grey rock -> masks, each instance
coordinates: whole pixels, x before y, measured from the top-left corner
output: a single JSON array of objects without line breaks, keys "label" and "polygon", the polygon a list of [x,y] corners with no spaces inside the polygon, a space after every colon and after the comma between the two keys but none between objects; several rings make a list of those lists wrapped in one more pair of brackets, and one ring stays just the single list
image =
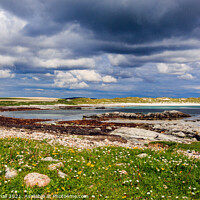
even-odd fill
[{"label": "grey rock", "polygon": [[54,170],[61,167],[64,167],[64,165],[61,161],[60,163],[54,164],[50,164],[48,167],[49,170]]},{"label": "grey rock", "polygon": [[145,153],[140,153],[142,154],[137,155],[137,157],[142,158],[147,157],[149,155]]},{"label": "grey rock", "polygon": [[59,160],[57,159],[55,159],[51,157],[47,157],[45,158],[41,158],[42,161],[46,161],[59,162]]},{"label": "grey rock", "polygon": [[57,170],[59,178],[60,176],[60,178],[64,178],[68,175],[63,172],[59,170]]},{"label": "grey rock", "polygon": [[13,169],[7,168],[6,168],[5,172],[6,170],[5,177],[5,178],[10,179],[16,177],[18,175],[16,170],[12,168]]}]

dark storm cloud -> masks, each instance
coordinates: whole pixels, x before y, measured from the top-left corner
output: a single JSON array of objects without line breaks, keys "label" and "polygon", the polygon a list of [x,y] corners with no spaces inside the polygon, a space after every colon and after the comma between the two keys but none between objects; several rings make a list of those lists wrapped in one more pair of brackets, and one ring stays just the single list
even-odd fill
[{"label": "dark storm cloud", "polygon": [[180,36],[183,37],[189,37],[196,28],[199,27],[200,19],[200,0],[171,0],[167,1],[147,0],[112,0],[106,1],[92,0],[69,0],[27,1],[14,1],[1,0],[0,5],[4,8],[16,15],[28,20],[28,24],[24,28],[24,32],[30,36],[47,35],[54,34],[62,30],[68,24],[72,24],[76,23],[82,25],[80,26],[93,32],[94,38],[105,41],[120,41],[131,44],[142,43],[149,41],[155,41],[160,39]]}]

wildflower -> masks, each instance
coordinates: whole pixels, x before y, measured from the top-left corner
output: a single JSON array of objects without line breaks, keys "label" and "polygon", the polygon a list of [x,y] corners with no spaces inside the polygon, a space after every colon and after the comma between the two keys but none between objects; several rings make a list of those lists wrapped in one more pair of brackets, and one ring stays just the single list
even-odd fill
[{"label": "wildflower", "polygon": [[81,175],[82,171],[79,171],[78,174]]},{"label": "wildflower", "polygon": [[90,166],[91,164],[92,163],[87,163],[87,166]]},{"label": "wildflower", "polygon": [[161,170],[166,170],[163,168],[161,168]]},{"label": "wildflower", "polygon": [[63,187],[60,188],[65,191],[65,188]]},{"label": "wildflower", "polygon": [[94,167],[93,163],[92,165],[91,163],[91,167]]},{"label": "wildflower", "polygon": [[57,188],[57,192],[58,191],[61,189]]},{"label": "wildflower", "polygon": [[148,195],[150,195],[150,192],[147,192]]},{"label": "wildflower", "polygon": [[123,196],[122,199],[125,199],[126,197],[127,196]]}]

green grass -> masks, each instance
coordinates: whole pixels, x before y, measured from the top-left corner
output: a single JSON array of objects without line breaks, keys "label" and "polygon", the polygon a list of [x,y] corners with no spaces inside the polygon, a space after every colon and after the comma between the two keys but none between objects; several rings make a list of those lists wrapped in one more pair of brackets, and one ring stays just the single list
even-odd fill
[{"label": "green grass", "polygon": [[[26,200],[25,195],[51,195],[52,199],[56,199],[54,195],[87,195],[88,199],[169,199],[182,199],[186,197],[189,199],[200,199],[200,162],[196,160],[192,160],[168,150],[159,151],[155,151],[148,149],[130,149],[118,147],[103,147],[90,150],[84,150],[72,149],[58,145],[53,146],[44,141],[39,142],[32,140],[12,138],[0,139],[0,158],[1,162],[0,169],[0,180],[1,184],[0,191],[0,195],[19,195]],[[40,188],[36,186],[32,188],[26,187],[23,180],[26,175],[32,172],[38,172],[47,175],[52,179],[48,186]],[[62,161],[65,166],[59,169],[68,175],[65,179],[59,178],[56,170],[52,171],[48,171],[48,166],[51,162],[41,161],[41,158],[47,157],[47,155]],[[5,165],[18,170],[18,176],[10,180],[4,180],[5,170]],[[141,153],[147,153],[149,157],[141,158],[136,156]],[[120,174],[121,170],[125,170],[128,174]],[[32,167],[30,169],[23,166],[26,164]]]},{"label": "green grass", "polygon": [[170,150],[178,149],[187,150],[193,150],[199,152],[200,152],[200,142],[194,142],[190,144],[186,144],[171,142],[159,141],[161,142],[152,142],[149,144],[159,144],[164,147],[167,147],[169,151]]},{"label": "green grass", "polygon": [[[17,100],[22,99],[22,98],[0,98],[0,99],[4,99],[8,101],[1,101],[0,102],[0,106],[8,106],[33,105],[47,105],[64,104],[69,105],[88,104],[100,104],[119,103],[200,103],[200,98],[165,98],[167,97],[159,98],[150,98],[130,97],[125,97],[127,98],[122,98],[104,99],[100,99],[82,98],[78,98],[66,100],[67,99],[59,99],[56,101],[48,102],[42,101],[22,102],[18,102]],[[12,100],[14,99],[17,101],[14,101]],[[9,101],[11,99],[12,101]],[[167,99],[169,100],[164,100]]]}]

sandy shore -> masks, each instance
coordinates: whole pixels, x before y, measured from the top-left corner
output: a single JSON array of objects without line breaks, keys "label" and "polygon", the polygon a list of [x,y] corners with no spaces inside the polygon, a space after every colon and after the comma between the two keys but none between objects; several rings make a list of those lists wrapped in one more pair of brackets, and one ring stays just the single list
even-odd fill
[{"label": "sandy shore", "polygon": [[101,106],[108,107],[122,107],[137,106],[200,106],[200,103],[175,103],[171,102],[173,103],[120,103],[104,104],[81,104],[77,106],[84,106],[99,107],[103,107]]},{"label": "sandy shore", "polygon": [[35,102],[39,101],[43,101],[48,102],[56,101],[60,98],[56,98],[40,97],[12,97],[10,98],[1,98],[0,101],[9,101],[24,102],[32,102],[36,101]]}]

